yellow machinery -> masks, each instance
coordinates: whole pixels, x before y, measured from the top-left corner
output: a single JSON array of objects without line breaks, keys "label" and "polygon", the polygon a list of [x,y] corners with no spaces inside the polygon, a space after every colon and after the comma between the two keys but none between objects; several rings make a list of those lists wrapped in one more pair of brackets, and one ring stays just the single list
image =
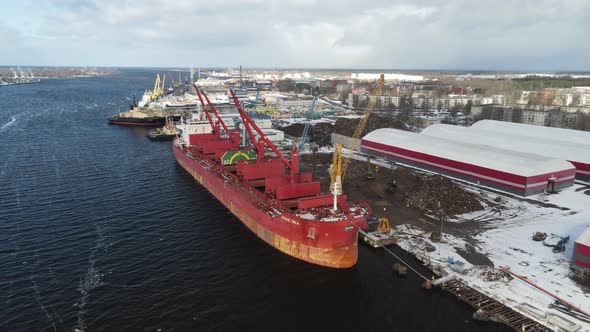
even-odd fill
[{"label": "yellow machinery", "polygon": [[[331,176],[332,182],[330,188],[337,188],[341,195],[342,191],[342,181],[346,172],[349,161],[354,151],[351,149],[346,155],[343,162],[340,160],[337,168],[341,170],[339,174],[334,171],[336,169],[336,159],[342,157],[342,146],[338,143],[335,147],[334,156],[334,161],[331,167]],[[363,115],[352,137],[353,138],[353,142],[360,139],[369,118],[375,107],[377,97],[381,94],[382,89],[384,85],[384,74],[381,74]],[[387,233],[391,230],[388,218],[383,217],[379,219],[379,223],[377,228],[378,232]],[[334,211],[336,208],[336,195],[333,191],[334,197]]]},{"label": "yellow machinery", "polygon": [[384,233],[388,233],[391,230],[388,218],[384,217],[381,217],[379,220],[379,225],[378,223],[377,231]]},{"label": "yellow machinery", "polygon": [[173,89],[177,89],[182,84],[181,73],[182,72],[178,71],[178,81],[175,81],[171,72],[168,72],[171,82],[172,80],[172,85]]},{"label": "yellow machinery", "polygon": [[173,88],[178,87],[176,86],[180,85],[180,82],[176,83],[178,82],[174,81],[174,79],[171,73],[169,71],[168,73],[170,77],[171,82],[172,80],[172,84]]},{"label": "yellow machinery", "polygon": [[[359,123],[352,137],[353,141],[360,139],[363,131],[370,116],[374,109],[376,101],[378,95],[380,95],[384,84],[384,74],[381,74],[371,97],[365,110],[364,114]],[[342,178],[344,178],[350,158],[353,152],[351,149],[346,155],[344,161],[342,165]]]},{"label": "yellow machinery", "polygon": [[163,79],[161,83],[161,85],[158,89],[158,96],[162,96],[164,94],[164,90],[165,86],[166,77],[167,76],[163,75]]},{"label": "yellow machinery", "polygon": [[333,206],[333,210],[336,211],[337,209],[337,196],[342,194],[342,144],[336,144],[334,148],[333,162],[329,170],[331,178],[330,191],[334,196]]},{"label": "yellow machinery", "polygon": [[153,90],[149,92],[150,100],[150,101],[154,101],[158,99],[160,97],[164,95],[164,89],[166,77],[164,74],[163,79],[161,79],[159,74],[157,74]]}]

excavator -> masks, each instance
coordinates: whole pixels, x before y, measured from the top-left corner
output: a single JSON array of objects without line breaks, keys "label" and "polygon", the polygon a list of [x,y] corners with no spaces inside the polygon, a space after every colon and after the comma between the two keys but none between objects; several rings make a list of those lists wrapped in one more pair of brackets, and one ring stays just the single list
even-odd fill
[{"label": "excavator", "polygon": [[379,220],[379,225],[378,223],[377,231],[383,233],[389,233],[391,229],[389,222],[389,219],[386,217],[381,217]]}]

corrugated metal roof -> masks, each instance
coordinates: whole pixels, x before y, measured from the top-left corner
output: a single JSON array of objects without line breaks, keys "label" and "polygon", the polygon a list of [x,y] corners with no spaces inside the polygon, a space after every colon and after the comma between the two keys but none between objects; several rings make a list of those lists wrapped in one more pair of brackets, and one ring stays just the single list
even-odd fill
[{"label": "corrugated metal roof", "polygon": [[590,145],[588,146],[567,142],[559,142],[552,140],[522,136],[506,133],[484,130],[480,127],[464,127],[442,124],[435,124],[424,129],[420,135],[425,135],[453,140],[463,142],[469,142],[475,144],[482,144],[490,146],[519,152],[536,154],[542,156],[590,164]]},{"label": "corrugated metal roof", "polygon": [[577,238],[575,242],[586,246],[590,246],[590,227],[587,227],[585,231]]},{"label": "corrugated metal roof", "polygon": [[491,120],[481,120],[472,125],[472,128],[475,128],[492,131],[521,136],[537,138],[546,141],[551,140],[561,142],[566,142],[590,146],[590,132],[568,129],[548,127],[533,125],[508,122]]},{"label": "corrugated metal roof", "polygon": [[374,131],[366,135],[363,140],[369,141],[448,159],[522,176],[531,176],[550,173],[565,170],[574,169],[571,163],[563,160],[546,157],[528,153],[524,153],[483,145],[472,144],[394,129],[388,128],[382,128]]}]

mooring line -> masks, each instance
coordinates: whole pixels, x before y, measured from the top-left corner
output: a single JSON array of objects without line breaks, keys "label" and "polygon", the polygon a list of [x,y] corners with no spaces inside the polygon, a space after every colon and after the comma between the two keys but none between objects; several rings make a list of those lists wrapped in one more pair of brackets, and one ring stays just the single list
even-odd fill
[{"label": "mooring line", "polygon": [[[382,248],[391,255],[402,263],[407,267],[417,274],[420,277],[426,281],[430,281],[430,279],[426,277],[408,264],[408,263],[401,258],[386,247],[383,245],[377,242],[375,242],[376,244]],[[349,220],[348,220],[350,224],[359,229],[359,231],[362,230],[358,225],[356,225]]]}]

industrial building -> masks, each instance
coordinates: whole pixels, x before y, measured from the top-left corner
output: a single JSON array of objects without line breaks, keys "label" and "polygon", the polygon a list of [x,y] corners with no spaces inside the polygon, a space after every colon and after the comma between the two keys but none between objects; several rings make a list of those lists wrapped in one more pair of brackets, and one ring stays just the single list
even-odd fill
[{"label": "industrial building", "polygon": [[[565,137],[561,140],[557,140],[550,137],[534,134],[544,132],[544,130],[529,130],[529,127],[537,128],[537,126],[514,124],[518,126],[496,125],[505,122],[483,120],[479,126],[464,127],[442,124],[435,124],[424,129],[420,134],[456,141],[487,145],[498,148],[524,153],[531,153],[551,158],[555,158],[569,161],[576,169],[576,180],[590,181],[590,145],[586,145],[575,143],[577,131],[554,128],[538,127],[542,129],[558,130],[564,136],[572,135],[571,138]],[[498,131],[483,129],[488,127],[501,129]],[[518,131],[509,129],[511,128],[522,128]],[[590,133],[581,132],[579,133],[590,135]]]},{"label": "industrial building", "polygon": [[541,126],[527,124],[490,120],[481,120],[472,125],[473,128],[507,134],[534,138],[546,140],[552,140],[562,142],[585,145],[590,148],[590,132],[584,131],[560,128]]},{"label": "industrial building", "polygon": [[487,146],[461,142],[389,128],[374,130],[361,139],[361,148],[362,152],[386,158],[396,163],[402,164],[460,179],[473,183],[523,196],[541,193],[547,190],[551,191],[573,185],[575,169],[571,163],[563,160]]},{"label": "industrial building", "polygon": [[572,267],[577,276],[583,279],[590,277],[590,226],[576,239],[574,246],[573,256],[572,263]]}]

